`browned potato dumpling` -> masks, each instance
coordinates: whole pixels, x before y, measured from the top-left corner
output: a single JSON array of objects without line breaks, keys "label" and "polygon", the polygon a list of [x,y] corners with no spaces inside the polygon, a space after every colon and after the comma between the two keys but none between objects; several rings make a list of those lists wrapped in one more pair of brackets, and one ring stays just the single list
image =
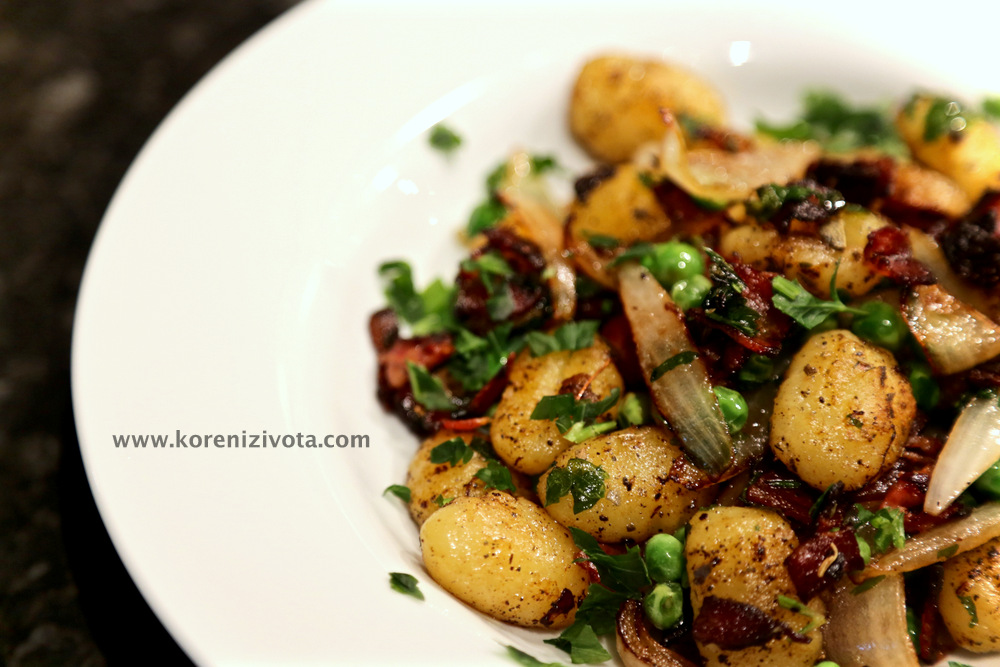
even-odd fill
[{"label": "browned potato dumpling", "polygon": [[593,247],[589,240],[596,235],[615,238],[623,248],[640,241],[659,241],[668,239],[671,225],[651,189],[643,182],[635,166],[624,164],[618,166],[581,197],[575,200],[571,206],[566,229],[568,249],[573,253],[575,263],[587,276],[612,289],[617,285],[616,279],[607,266],[616,254],[613,250]]},{"label": "browned potato dumpling", "polygon": [[858,489],[892,465],[900,455],[916,411],[916,405],[908,380],[900,371],[891,352],[863,341],[847,330],[834,330],[812,336],[794,356],[776,396],[771,425],[770,444],[775,456],[814,488],[823,489],[840,480],[847,490]]},{"label": "browned potato dumpling", "polygon": [[992,124],[980,116],[961,112],[957,105],[948,110],[948,101],[928,95],[917,95],[896,115],[896,128],[917,159],[954,180],[972,200],[978,199],[987,188],[1000,189],[1000,135]]},{"label": "browned potato dumpling", "polygon": [[[593,375],[583,399],[592,401],[607,398],[616,387],[621,392],[624,386],[622,377],[611,361],[610,351],[606,343],[596,338],[593,346],[579,351],[557,351],[535,358],[527,350],[516,358],[510,371],[509,382],[496,409],[491,426],[490,435],[496,454],[513,469],[531,475],[540,474],[548,468],[560,453],[574,443],[562,437],[553,420],[532,420],[530,417],[541,398],[580,387]],[[618,409],[614,405],[602,418],[615,419]]]},{"label": "browned potato dumpling", "polygon": [[752,224],[741,225],[725,233],[720,241],[720,253],[729,256],[735,256],[759,269],[776,271],[793,280],[797,280],[812,293],[823,298],[830,298],[830,285],[833,274],[837,272],[836,287],[855,297],[864,295],[875,287],[882,278],[864,260],[864,251],[869,233],[890,223],[870,211],[841,211],[821,227],[818,237],[792,234],[782,235],[775,230]]},{"label": "browned potato dumpling", "polygon": [[579,603],[584,597],[590,581],[583,568],[575,563],[577,548],[569,532],[531,501],[502,492],[493,491],[483,497],[460,497],[434,513],[422,526],[419,537],[426,570],[443,588],[480,611],[497,619],[527,627],[560,628],[572,623]]},{"label": "browned potato dumpling", "polygon": [[[466,432],[461,433],[444,429],[424,441],[412,459],[408,471],[406,484],[411,490],[411,499],[409,505],[410,515],[419,526],[440,507],[439,502],[464,496],[479,496],[488,492],[485,483],[475,476],[479,471],[487,466],[487,461],[478,453],[474,452],[468,461],[453,466],[449,463],[435,463],[431,461],[431,454],[434,448],[456,437],[468,444],[473,440],[473,434]],[[519,489],[519,494],[529,495],[523,489],[527,487],[521,475],[514,473],[513,480]]]},{"label": "browned potato dumpling", "polygon": [[1000,538],[995,538],[977,548],[952,557],[944,564],[943,583],[939,599],[939,608],[946,627],[959,646],[973,652],[980,653],[1000,651]]},{"label": "browned potato dumpling", "polygon": [[[683,455],[661,428],[650,426],[625,429],[587,440],[566,450],[556,459],[555,466],[564,469],[572,459],[579,459],[600,467],[605,474],[605,495],[592,507],[577,514],[573,512],[573,494],[566,494],[557,502],[544,508],[563,525],[582,529],[603,542],[617,542],[626,538],[642,541],[659,532],[672,532],[684,524],[697,509],[710,503],[714,494],[713,487],[692,491],[669,479],[670,470],[676,458]],[[539,480],[538,493],[544,504],[551,470]]]},{"label": "browned potato dumpling", "polygon": [[712,125],[723,125],[725,121],[724,106],[720,96],[711,85],[683,68],[657,61],[618,56],[603,56],[590,61],[582,68],[573,88],[569,111],[571,131],[582,146],[598,160],[615,163],[628,161],[639,146],[649,141],[659,139],[666,133],[661,110],[668,109],[676,115],[685,114]]},{"label": "browned potato dumpling", "polygon": [[[685,548],[686,566],[691,588],[691,602],[696,618],[708,596],[731,600],[755,607],[773,619],[798,630],[806,625],[807,617],[779,606],[778,596],[785,596],[797,600],[797,594],[784,562],[799,543],[789,524],[774,512],[757,508],[717,507],[696,513],[692,518]],[[812,667],[822,655],[822,641],[820,632],[817,628],[806,635],[812,640],[807,643],[797,642],[786,636],[773,638],[763,645],[728,651],[713,643],[699,644],[698,649],[710,667],[725,665],[732,667],[763,667],[772,665]],[[816,599],[810,606],[822,613],[821,603]]]}]

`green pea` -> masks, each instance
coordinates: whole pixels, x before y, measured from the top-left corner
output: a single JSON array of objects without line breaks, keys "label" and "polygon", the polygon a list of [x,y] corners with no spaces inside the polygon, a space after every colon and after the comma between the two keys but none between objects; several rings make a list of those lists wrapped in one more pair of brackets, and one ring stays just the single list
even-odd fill
[{"label": "green pea", "polygon": [[747,421],[749,413],[748,405],[744,397],[737,391],[721,386],[715,386],[713,391],[718,401],[719,406],[726,421],[731,433],[735,433],[741,430]]},{"label": "green pea", "polygon": [[752,354],[737,374],[739,381],[757,384],[769,381],[774,377],[774,361],[769,357],[759,354]]},{"label": "green pea", "polygon": [[937,404],[940,398],[940,388],[933,376],[929,366],[922,363],[917,363],[912,366],[909,375],[909,379],[914,396],[919,407],[924,410],[928,410],[934,408]]},{"label": "green pea", "polygon": [[670,293],[672,300],[683,310],[701,306],[712,287],[712,281],[703,275],[699,274],[688,278],[680,280],[674,283]]},{"label": "green pea", "polygon": [[841,667],[838,665],[839,664],[832,661],[824,661],[822,662],[818,663],[813,667]]},{"label": "green pea", "polygon": [[976,491],[993,499],[1000,499],[1000,460],[988,469],[973,483],[973,487]]},{"label": "green pea", "polygon": [[704,274],[705,270],[704,260],[699,252],[695,247],[685,243],[675,241],[655,245],[651,254],[643,258],[642,264],[649,269],[661,284],[668,287],[681,280]]},{"label": "green pea", "polygon": [[662,630],[676,625],[683,616],[683,595],[681,587],[675,583],[659,583],[644,597],[643,606],[646,616],[655,627]]},{"label": "green pea", "polygon": [[879,301],[871,301],[861,305],[860,309],[867,314],[855,317],[850,330],[858,336],[875,344],[894,352],[899,350],[906,339],[909,330],[897,308],[887,303]]},{"label": "green pea", "polygon": [[652,536],[647,542],[645,548],[645,560],[650,577],[656,582],[665,583],[679,580],[684,570],[685,564],[682,542],[672,535],[664,533]]}]

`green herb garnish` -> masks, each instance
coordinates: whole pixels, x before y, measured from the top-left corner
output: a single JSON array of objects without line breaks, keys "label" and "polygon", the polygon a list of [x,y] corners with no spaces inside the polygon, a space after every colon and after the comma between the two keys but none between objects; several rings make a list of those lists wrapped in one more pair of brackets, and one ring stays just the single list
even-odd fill
[{"label": "green herb garnish", "polygon": [[659,364],[651,373],[650,378],[650,382],[655,382],[667,373],[680,366],[692,363],[698,356],[697,352],[690,350],[686,350],[671,356]]},{"label": "green herb garnish", "polygon": [[969,596],[958,596],[961,603],[969,615],[970,619],[968,628],[972,628],[977,626],[979,622],[975,600]]},{"label": "green herb garnish", "polygon": [[758,332],[759,313],[747,305],[747,300],[742,294],[748,287],[726,260],[707,246],[704,250],[711,260],[710,275],[713,285],[702,304],[705,314],[709,319],[731,327],[748,337],[754,337]]},{"label": "green herb garnish", "polygon": [[409,504],[411,500],[411,491],[408,486],[402,485],[394,484],[389,486],[383,491],[383,495],[391,493],[401,500],[405,503]]},{"label": "green herb garnish", "polygon": [[905,542],[904,514],[901,510],[894,508],[883,508],[874,513],[860,505],[855,505],[856,516],[855,521],[855,531],[859,532],[869,526],[872,533],[870,540],[872,546],[877,553],[886,553],[890,548],[894,547],[898,549],[903,547]]},{"label": "green herb garnish", "polygon": [[435,280],[424,290],[418,293],[414,287],[411,267],[404,261],[391,261],[380,265],[378,272],[384,283],[384,293],[389,305],[398,316],[410,326],[415,335],[425,335],[449,328],[454,322],[452,308],[456,292],[455,288],[446,286],[441,280]]},{"label": "green herb garnish", "polygon": [[512,646],[506,645],[507,656],[523,667],[565,667],[562,663],[554,662],[544,663],[530,655]]},{"label": "green herb garnish", "polygon": [[578,458],[571,458],[564,467],[554,467],[548,473],[544,506],[548,506],[557,502],[567,494],[571,494],[573,501],[573,513],[577,514],[593,507],[598,501],[604,497],[606,492],[605,481],[608,477],[607,473],[600,467],[586,460]]},{"label": "green herb garnish", "polygon": [[624,554],[614,555],[607,554],[596,539],[586,532],[574,527],[568,527],[576,544],[584,553],[586,557],[596,568],[600,576],[601,583],[613,591],[635,599],[641,598],[642,590],[652,583],[638,546],[632,545]]},{"label": "green herb garnish", "polygon": [[482,337],[477,336],[464,328],[457,328],[453,339],[455,353],[448,362],[448,369],[452,377],[459,381],[466,391],[477,391],[483,387],[506,365],[508,357],[523,346],[523,338],[509,338],[513,326],[509,323],[504,323],[497,326]]},{"label": "green herb garnish", "polygon": [[923,141],[931,142],[950,132],[960,131],[965,128],[970,118],[964,113],[960,104],[953,100],[942,97],[933,98],[924,118],[924,126]]},{"label": "green herb garnish", "polygon": [[942,560],[946,560],[950,558],[956,554],[960,545],[954,544],[948,547],[940,549],[937,553],[937,558]]},{"label": "green herb garnish", "polygon": [[810,619],[807,624],[799,632],[799,634],[806,634],[826,623],[826,619],[824,615],[817,612],[801,602],[792,598],[780,594],[777,599],[781,607],[805,616]]},{"label": "green herb garnish", "polygon": [[760,220],[767,220],[774,216],[787,202],[799,202],[804,201],[815,195],[827,211],[833,212],[845,206],[846,201],[838,191],[825,189],[819,190],[802,185],[793,185],[785,186],[777,184],[769,184],[759,187],[756,192],[759,199],[747,202],[748,210]]},{"label": "green herb garnish", "polygon": [[607,661],[612,657],[603,646],[593,628],[588,624],[577,621],[572,625],[565,629],[557,638],[544,640],[545,643],[553,645],[569,653],[573,664],[590,663],[599,663]]},{"label": "green herb garnish", "polygon": [[435,464],[440,464],[447,463],[452,466],[464,465],[472,459],[474,452],[465,442],[462,438],[457,437],[446,441],[434,447],[430,452],[430,461]]},{"label": "green herb garnish", "polygon": [[461,137],[449,128],[441,124],[437,124],[432,129],[429,138],[429,142],[432,147],[447,154],[452,152],[460,146],[462,142]]},{"label": "green herb garnish", "polygon": [[407,368],[410,385],[415,401],[428,410],[445,411],[453,410],[455,406],[440,380],[432,375],[425,367],[407,360]]},{"label": "green herb garnish", "polygon": [[792,281],[782,276],[775,276],[772,281],[772,302],[778,310],[788,315],[798,323],[807,329],[811,329],[819,325],[831,314],[842,313],[850,313],[858,315],[865,315],[865,311],[847,306],[842,302],[836,289],[836,281],[837,269],[835,269],[831,280],[830,291],[832,299],[828,301],[817,298],[810,293],[797,281]]},{"label": "green herb garnish", "polygon": [[593,345],[596,332],[600,323],[595,320],[572,321],[562,325],[551,334],[535,331],[530,332],[525,336],[525,340],[533,356],[538,357],[555,351],[574,351],[588,348]]},{"label": "green herb garnish", "polygon": [[390,587],[396,591],[411,596],[420,600],[424,600],[424,596],[418,586],[418,580],[412,575],[404,573],[394,572],[390,572]]},{"label": "green herb garnish", "polygon": [[512,475],[509,469],[502,463],[493,459],[488,459],[486,466],[475,473],[475,477],[483,481],[487,488],[494,488],[501,491],[506,491],[513,494],[517,489],[513,482]]},{"label": "green herb garnish", "polygon": [[604,422],[598,425],[592,422],[616,403],[621,392],[616,386],[605,399],[597,401],[578,400],[571,394],[561,394],[542,397],[529,417],[534,420],[554,420],[560,434],[574,442],[580,442],[599,433],[614,429],[616,425],[614,421]]},{"label": "green herb garnish", "polygon": [[883,580],[884,580],[886,575],[880,575],[865,581],[861,584],[851,589],[851,595],[859,595],[873,588]]}]

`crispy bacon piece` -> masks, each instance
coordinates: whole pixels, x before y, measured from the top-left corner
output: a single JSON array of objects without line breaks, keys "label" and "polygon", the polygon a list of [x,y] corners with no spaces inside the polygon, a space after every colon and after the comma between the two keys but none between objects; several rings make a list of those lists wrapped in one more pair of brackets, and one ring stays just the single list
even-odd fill
[{"label": "crispy bacon piece", "polygon": [[863,569],[865,564],[860,552],[855,534],[852,530],[846,528],[836,531],[822,532],[803,542],[793,551],[785,561],[785,565],[801,599],[807,600],[822,591],[831,587],[847,572]]},{"label": "crispy bacon piece", "polygon": [[747,502],[772,509],[777,511],[786,517],[804,525],[811,523],[810,510],[815,501],[812,495],[804,490],[804,486],[799,480],[790,475],[781,475],[773,470],[768,470],[755,478],[746,489],[745,496]]},{"label": "crispy bacon piece", "polygon": [[645,386],[634,343],[630,324],[624,314],[617,314],[601,326],[600,332],[601,336],[609,346],[612,358],[621,375],[628,386]]},{"label": "crispy bacon piece", "polygon": [[959,275],[980,285],[991,288],[1000,284],[1000,191],[986,191],[969,214],[945,231],[940,238],[942,249],[952,267]]},{"label": "crispy bacon piece", "polygon": [[371,316],[370,327],[374,344],[378,353],[377,395],[384,408],[397,414],[412,431],[421,436],[431,434],[439,428],[438,415],[427,411],[415,401],[410,386],[406,364],[407,360],[433,370],[448,360],[455,351],[450,334],[441,333],[409,339],[398,338],[398,329],[390,328],[391,320],[383,310]]},{"label": "crispy bacon piece", "polygon": [[725,650],[735,650],[762,645],[774,638],[785,636],[800,642],[809,642],[808,638],[795,632],[786,624],[774,619],[755,606],[730,599],[711,595],[704,598],[702,606],[693,623],[693,636],[701,644],[715,644]]},{"label": "crispy bacon piece", "polygon": [[932,273],[921,263],[913,257],[908,235],[899,228],[890,226],[881,228],[870,233],[864,251],[864,259],[875,271],[899,284],[907,286],[932,284],[936,281]]},{"label": "crispy bacon piece", "polygon": [[[483,232],[488,242],[472,253],[473,260],[490,251],[495,251],[504,259],[514,272],[513,276],[505,276],[503,280],[494,290],[509,290],[512,307],[510,314],[503,319],[517,325],[545,315],[549,305],[548,293],[541,275],[546,265],[543,257],[535,245],[505,229],[494,228]],[[498,324],[490,315],[489,300],[493,296],[487,288],[479,271],[461,269],[456,280],[458,289],[454,309],[455,315],[469,330],[478,335],[484,335]]]},{"label": "crispy bacon piece", "polygon": [[553,602],[550,608],[540,620],[540,623],[544,626],[548,626],[555,622],[558,618],[567,614],[573,609],[576,603],[575,597],[568,588],[564,588],[557,600]]}]

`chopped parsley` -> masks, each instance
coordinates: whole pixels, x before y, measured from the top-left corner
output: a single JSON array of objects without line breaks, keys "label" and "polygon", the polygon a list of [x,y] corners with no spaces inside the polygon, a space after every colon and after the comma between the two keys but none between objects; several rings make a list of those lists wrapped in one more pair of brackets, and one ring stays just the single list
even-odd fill
[{"label": "chopped parsley", "polygon": [[802,101],[803,110],[800,119],[787,125],[773,124],[761,119],[756,120],[756,131],[778,139],[815,140],[830,152],[845,152],[868,146],[875,147],[893,155],[902,156],[908,154],[905,145],[896,131],[888,107],[870,107],[852,106],[840,96],[832,92],[819,90],[806,93]]},{"label": "chopped parsley", "polygon": [[544,663],[525,652],[512,646],[508,645],[506,647],[507,655],[515,662],[523,667],[565,667],[562,663],[554,662]]},{"label": "chopped parsley", "polygon": [[494,488],[501,491],[506,491],[513,494],[517,489],[513,482],[512,475],[509,469],[502,463],[497,460],[491,459],[487,459],[487,465],[475,473],[475,477],[483,481],[487,488]]},{"label": "chopped parsley", "polygon": [[404,573],[394,572],[390,572],[390,587],[396,591],[413,597],[419,600],[425,600],[424,596],[418,586],[418,580],[412,575]]},{"label": "chopped parsley", "polygon": [[861,505],[855,504],[855,530],[858,535],[864,534],[865,539],[867,539],[876,553],[886,553],[891,548],[903,548],[906,538],[904,524],[904,515],[902,511],[896,508],[883,508],[874,513]]},{"label": "chopped parsley", "polygon": [[618,612],[623,601],[627,600],[630,596],[610,589],[600,584],[590,584],[587,595],[579,606],[576,615],[577,621],[586,623],[592,627],[598,636],[615,632]]},{"label": "chopped parsley", "polygon": [[869,579],[851,589],[851,595],[859,595],[873,588],[886,578],[886,575],[880,575]]},{"label": "chopped parsley", "polygon": [[969,596],[958,596],[961,603],[969,615],[970,619],[968,628],[973,628],[977,626],[979,622],[975,600]]},{"label": "chopped parsley", "polygon": [[383,491],[383,495],[391,493],[401,500],[405,503],[409,504],[411,500],[411,491],[408,486],[402,485],[394,484],[389,486]]},{"label": "chopped parsley", "polygon": [[377,271],[384,282],[384,293],[388,304],[403,321],[410,325],[414,334],[420,336],[447,329],[454,324],[452,309],[456,292],[455,288],[446,286],[440,279],[436,280],[420,293],[416,291],[413,283],[411,267],[404,261],[384,262]]},{"label": "chopped parsley", "polygon": [[810,197],[815,196],[822,207],[831,213],[845,206],[847,202],[839,192],[825,188],[817,189],[803,185],[796,184],[785,186],[777,184],[769,184],[759,187],[756,192],[759,199],[747,202],[748,209],[759,219],[767,220],[773,217],[786,203],[807,201]]},{"label": "chopped parsley", "polygon": [[407,361],[407,368],[410,385],[415,401],[428,410],[437,411],[451,411],[455,406],[451,398],[446,391],[441,381],[435,377],[424,367],[411,361]]},{"label": "chopped parsley", "polygon": [[429,136],[429,142],[432,147],[446,154],[450,153],[457,149],[462,143],[461,137],[451,129],[442,124],[437,124],[432,129]]},{"label": "chopped parsley", "polygon": [[467,226],[467,235],[471,237],[488,229],[494,226],[507,215],[507,207],[495,197],[491,196],[474,208],[470,216]]},{"label": "chopped parsley", "polygon": [[566,439],[577,443],[616,428],[617,424],[613,421],[594,424],[594,420],[613,406],[618,400],[621,391],[616,386],[605,399],[597,401],[577,400],[573,394],[560,394],[541,397],[529,418],[535,420],[554,420],[559,431]]},{"label": "chopped parsley", "polygon": [[[466,229],[467,236],[472,237],[494,226],[507,215],[508,210],[500,198],[499,193],[507,176],[507,163],[503,162],[493,169],[486,178],[486,198],[476,206],[470,216]],[[559,165],[554,157],[536,155],[530,157],[530,167],[532,175],[539,176],[547,172],[558,169]]]},{"label": "chopped parsley", "polygon": [[491,250],[474,259],[466,259],[461,262],[461,268],[466,271],[473,272],[478,272],[482,278],[483,283],[489,293],[492,294],[495,287],[492,280],[488,279],[492,276],[504,277],[513,275],[514,271],[507,262],[498,252]]},{"label": "chopped parsley", "polygon": [[448,362],[448,369],[451,376],[460,382],[466,391],[477,391],[487,384],[506,364],[509,356],[520,349],[523,344],[523,339],[509,337],[513,327],[509,322],[496,326],[482,338],[463,328],[457,328],[453,339],[455,353]]},{"label": "chopped parsley", "polygon": [[586,460],[578,458],[571,458],[564,467],[554,467],[548,473],[544,506],[548,506],[557,502],[567,494],[571,494],[573,501],[573,513],[577,514],[593,507],[606,493],[605,481],[609,476],[602,468]]},{"label": "chopped parsley", "polygon": [[599,234],[591,234],[587,236],[587,243],[592,247],[596,249],[614,249],[620,247],[622,244],[619,239],[607,235]]},{"label": "chopped parsley", "polygon": [[585,349],[593,345],[596,332],[600,323],[595,320],[584,320],[582,321],[573,321],[562,325],[551,334],[535,331],[530,332],[525,336],[525,340],[533,356],[538,357],[555,351],[573,351]]},{"label": "chopped parsley", "polygon": [[806,634],[819,627],[827,621],[824,615],[816,611],[799,601],[783,595],[779,595],[777,599],[781,607],[805,616],[809,619],[808,623],[799,632],[799,634]]},{"label": "chopped parsley", "polygon": [[444,497],[442,494],[438,494],[434,499],[434,501],[439,507],[443,507],[447,505],[455,499],[453,498]]},{"label": "chopped parsley", "polygon": [[458,437],[446,441],[438,445],[431,449],[429,458],[432,463],[437,464],[447,463],[452,466],[464,465],[470,461],[475,453],[472,448],[468,446],[462,438]]},{"label": "chopped parsley", "polygon": [[562,632],[558,638],[543,640],[548,644],[554,645],[570,654],[572,663],[576,664],[587,663],[600,663],[608,660],[612,657],[601,643],[594,629],[588,624],[577,621]]},{"label": "chopped parsley", "polygon": [[948,547],[940,549],[937,553],[937,558],[944,560],[949,559],[957,553],[959,546],[958,544],[954,544]]},{"label": "chopped parsley", "polygon": [[958,102],[944,97],[933,97],[924,119],[923,141],[931,142],[951,132],[959,132],[966,127],[972,116],[964,111]]},{"label": "chopped parsley", "polygon": [[748,305],[743,293],[747,288],[746,284],[739,276],[728,262],[711,248],[703,248],[710,259],[710,275],[713,285],[702,304],[706,316],[712,320],[730,326],[739,332],[749,337],[755,336],[758,331],[757,323],[760,315]]},{"label": "chopped parsley", "polygon": [[646,394],[638,394],[630,392],[626,394],[619,407],[618,419],[618,423],[621,428],[626,428],[632,426],[640,426],[651,422],[652,418],[650,397]]},{"label": "chopped parsley", "polygon": [[851,313],[857,315],[865,315],[865,311],[847,306],[841,301],[836,288],[837,268],[831,278],[830,291],[832,299],[828,301],[817,298],[807,291],[797,280],[793,281],[781,276],[775,276],[772,281],[772,302],[778,310],[788,315],[798,323],[807,329],[814,328],[823,322],[828,316],[838,313]]},{"label": "chopped parsley", "polygon": [[638,545],[633,545],[623,554],[615,555],[607,554],[594,537],[584,531],[574,527],[569,528],[575,543],[582,550],[586,557],[596,568],[600,576],[600,581],[612,591],[637,599],[641,596],[643,589],[652,583]]},{"label": "chopped parsley", "polygon": [[651,373],[650,378],[650,382],[655,382],[667,373],[680,366],[692,363],[698,356],[697,352],[690,350],[686,350],[671,356],[658,365]]}]

